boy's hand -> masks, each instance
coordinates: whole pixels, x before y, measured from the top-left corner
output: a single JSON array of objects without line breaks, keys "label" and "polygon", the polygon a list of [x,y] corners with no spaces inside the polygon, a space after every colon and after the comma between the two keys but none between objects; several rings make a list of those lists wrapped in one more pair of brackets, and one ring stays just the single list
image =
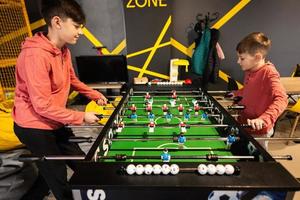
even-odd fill
[{"label": "boy's hand", "polygon": [[106,97],[104,95],[100,95],[102,96],[96,101],[97,104],[102,106],[107,104],[107,100],[108,101]]},{"label": "boy's hand", "polygon": [[90,124],[96,123],[100,120],[95,114],[97,113],[91,112],[85,112],[84,121],[85,123]]},{"label": "boy's hand", "polygon": [[256,130],[260,130],[262,129],[264,125],[264,121],[261,119],[258,118],[254,119],[247,119],[247,122],[249,126],[250,124],[252,128]]}]

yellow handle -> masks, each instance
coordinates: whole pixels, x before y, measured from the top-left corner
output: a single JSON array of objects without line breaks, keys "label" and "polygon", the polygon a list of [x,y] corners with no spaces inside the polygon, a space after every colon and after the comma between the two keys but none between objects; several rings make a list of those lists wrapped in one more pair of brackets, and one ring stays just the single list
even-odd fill
[{"label": "yellow handle", "polygon": [[189,61],[184,59],[179,59],[175,61],[174,60],[173,65],[178,66],[185,66],[185,71],[188,72]]},{"label": "yellow handle", "polygon": [[173,64],[179,66],[188,66],[189,65],[189,61],[184,59],[181,59],[174,61]]}]

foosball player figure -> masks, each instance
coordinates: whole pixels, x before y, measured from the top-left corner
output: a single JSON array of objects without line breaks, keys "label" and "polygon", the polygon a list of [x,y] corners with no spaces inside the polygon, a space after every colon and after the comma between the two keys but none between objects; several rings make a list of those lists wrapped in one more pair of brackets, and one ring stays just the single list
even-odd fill
[{"label": "foosball player figure", "polygon": [[149,129],[149,133],[153,133],[154,132],[155,124],[152,120],[148,125]]},{"label": "foosball player figure", "polygon": [[208,119],[208,116],[205,112],[201,114],[201,120],[203,121]]},{"label": "foosball player figure", "polygon": [[178,137],[178,141],[179,147],[181,150],[183,148],[184,144],[186,141],[186,136],[185,138],[184,133],[181,132]]},{"label": "foosball player figure", "polygon": [[170,112],[169,110],[165,116],[166,120],[168,123],[171,122],[172,117],[173,117],[171,113]]},{"label": "foosball player figure", "polygon": [[200,108],[199,104],[197,102],[194,106],[195,117],[196,116],[198,116]]},{"label": "foosball player figure", "polygon": [[184,120],[185,122],[189,121],[190,117],[190,112],[188,109],[184,115]]},{"label": "foosball player figure", "polygon": [[147,93],[146,91],[145,100],[147,100],[151,99],[151,96],[148,91]]},{"label": "foosball player figure", "polygon": [[137,120],[137,114],[136,113],[132,113],[130,116],[130,117],[135,123]]},{"label": "foosball player figure", "polygon": [[161,160],[164,162],[170,162],[171,158],[171,156],[168,152],[168,150],[166,147],[163,151],[163,153],[161,155]]},{"label": "foosball player figure", "polygon": [[135,105],[136,104],[132,104],[130,108],[130,110],[133,112],[131,113],[135,113],[137,109]]},{"label": "foosball player figure", "polygon": [[186,129],[186,124],[184,122],[180,122],[179,126],[181,134],[182,133],[186,133],[187,132]]},{"label": "foosball player figure", "polygon": [[170,102],[171,107],[175,107],[176,105],[176,99],[171,99]]},{"label": "foosball player figure", "polygon": [[148,113],[149,114],[152,110],[152,105],[151,104],[147,104],[146,106],[146,110]]},{"label": "foosball player figure", "polygon": [[117,133],[121,133],[123,128],[124,128],[124,122],[119,122],[117,125],[117,130],[116,131]]},{"label": "foosball player figure", "polygon": [[183,113],[184,108],[182,104],[179,104],[178,108],[179,114],[180,115],[184,114]]},{"label": "foosball player figure", "polygon": [[155,117],[154,113],[151,112],[148,114],[148,118],[150,122],[153,122]]},{"label": "foosball player figure", "polygon": [[172,97],[172,99],[176,99],[177,97],[176,91],[173,90],[172,93],[171,99]]},{"label": "foosball player figure", "polygon": [[230,148],[233,143],[236,142],[236,138],[237,139],[235,135],[233,134],[229,134],[231,135],[228,135],[226,143],[227,147]]},{"label": "foosball player figure", "polygon": [[166,115],[169,109],[167,105],[165,104],[162,106],[163,114]]}]

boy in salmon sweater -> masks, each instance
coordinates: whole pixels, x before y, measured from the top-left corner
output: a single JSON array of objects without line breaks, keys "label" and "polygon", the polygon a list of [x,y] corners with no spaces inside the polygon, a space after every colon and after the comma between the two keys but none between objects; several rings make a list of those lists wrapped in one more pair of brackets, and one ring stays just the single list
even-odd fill
[{"label": "boy in salmon sweater", "polygon": [[[102,94],[90,88],[83,83],[79,81],[74,72],[72,65],[70,52],[65,44],[75,44],[82,33],[82,28],[85,23],[85,16],[79,4],[74,0],[42,0],[42,7],[41,13],[48,27],[48,31],[44,33],[42,32],[35,34],[32,38],[27,38],[22,45],[22,49],[17,61],[16,68],[16,80],[15,101],[12,115],[14,120],[14,130],[17,136],[24,145],[34,154],[39,156],[58,155],[84,155],[78,145],[68,141],[68,138],[73,135],[72,131],[64,126],[70,124],[95,123],[99,120],[95,114],[91,112],[83,112],[71,110],[66,108],[67,99],[70,91],[70,87],[89,98],[96,101],[100,105],[105,105],[108,101]],[[39,172],[38,178],[34,186],[22,199],[42,199],[48,192],[50,187],[56,199],[72,199],[72,195],[71,190],[67,181],[67,176],[66,163],[73,169],[75,165],[73,161],[38,161],[37,165]]]},{"label": "boy in salmon sweater", "polygon": [[[253,127],[245,130],[254,137],[269,137],[273,135],[274,131],[273,127],[277,119],[287,107],[288,101],[286,93],[280,81],[280,76],[274,65],[271,63],[266,61],[266,57],[271,45],[271,41],[261,32],[254,32],[245,37],[244,39],[239,42],[236,48],[238,59],[237,63],[241,66],[241,69],[245,72],[244,83],[244,87],[241,89],[233,92],[234,96],[241,96],[242,100],[238,103],[245,106],[245,109],[241,111],[238,120],[241,123],[250,125]],[[261,144],[266,150],[268,146],[268,141],[262,141]]]}]

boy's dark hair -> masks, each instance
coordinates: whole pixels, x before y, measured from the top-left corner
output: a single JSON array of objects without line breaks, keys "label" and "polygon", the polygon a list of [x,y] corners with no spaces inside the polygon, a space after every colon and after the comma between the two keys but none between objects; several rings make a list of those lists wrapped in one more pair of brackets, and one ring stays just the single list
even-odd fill
[{"label": "boy's dark hair", "polygon": [[85,24],[85,15],[80,5],[74,0],[41,0],[41,13],[45,21],[48,26],[51,26],[51,20],[54,16],[58,16],[63,19],[68,18],[70,18],[75,22],[79,24]]},{"label": "boy's dark hair", "polygon": [[265,58],[271,46],[271,40],[269,40],[267,36],[263,35],[265,34],[261,32],[253,32],[247,36],[239,42],[236,48],[236,50],[239,54],[244,53],[248,53],[252,55],[256,55],[254,54],[260,52]]}]

